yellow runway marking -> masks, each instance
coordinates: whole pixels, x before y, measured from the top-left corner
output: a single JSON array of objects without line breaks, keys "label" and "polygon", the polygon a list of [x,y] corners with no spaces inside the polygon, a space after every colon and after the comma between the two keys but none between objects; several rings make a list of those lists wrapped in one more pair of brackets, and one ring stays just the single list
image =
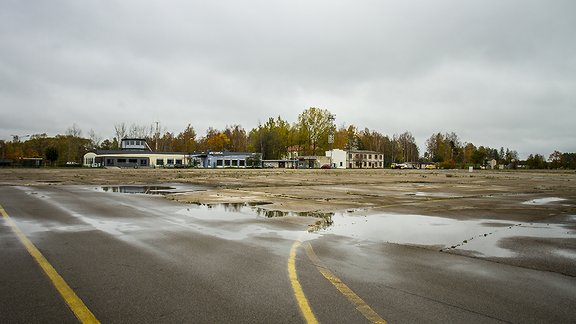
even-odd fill
[{"label": "yellow runway marking", "polygon": [[309,258],[316,266],[320,273],[342,293],[351,303],[355,305],[357,310],[372,323],[387,323],[384,319],[371,308],[355,293],[345,284],[329,270],[324,266],[313,250],[310,244],[306,242],[304,247]]},{"label": "yellow runway marking", "polygon": [[318,323],[316,318],[311,309],[307,299],[298,280],[296,269],[295,259],[296,255],[296,251],[300,244],[300,241],[295,241],[291,248],[290,255],[288,262],[288,269],[289,277],[294,293],[296,299],[300,309],[307,323],[311,324],[314,323]]},{"label": "yellow runway marking", "polygon": [[82,301],[74,292],[64,280],[35,246],[25,235],[16,224],[9,216],[2,206],[0,206],[0,211],[5,221],[25,247],[29,253],[35,260],[49,278],[68,306],[81,323],[100,323]]}]

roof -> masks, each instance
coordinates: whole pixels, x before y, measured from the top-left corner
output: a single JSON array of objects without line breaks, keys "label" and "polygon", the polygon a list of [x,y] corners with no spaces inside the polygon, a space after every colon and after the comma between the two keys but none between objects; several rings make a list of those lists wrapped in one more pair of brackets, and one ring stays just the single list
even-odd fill
[{"label": "roof", "polygon": [[379,154],[383,154],[380,152],[368,150],[349,150],[346,152],[353,153],[364,153]]},{"label": "roof", "polygon": [[261,153],[241,152],[207,152],[209,153],[203,152],[155,152],[146,150],[126,149],[124,150],[99,150],[88,152],[89,153],[94,153],[97,155],[116,155],[120,154],[135,155],[178,155],[201,156],[249,156]]},{"label": "roof", "polygon": [[190,155],[203,156],[249,156],[257,154],[261,154],[262,153],[242,152],[237,152],[223,151],[221,152],[209,152],[189,153]]},{"label": "roof", "polygon": [[183,155],[188,154],[190,153],[182,152],[153,152],[146,150],[96,150],[94,153],[98,155],[124,154],[137,155]]}]

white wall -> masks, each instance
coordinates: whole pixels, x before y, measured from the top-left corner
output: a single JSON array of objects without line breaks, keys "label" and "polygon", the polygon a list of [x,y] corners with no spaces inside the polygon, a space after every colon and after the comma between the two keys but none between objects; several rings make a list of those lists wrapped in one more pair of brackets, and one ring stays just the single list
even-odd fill
[{"label": "white wall", "polygon": [[343,150],[339,149],[335,149],[331,151],[326,151],[326,157],[328,157],[332,156],[332,167],[335,168],[346,168],[346,158],[347,152]]}]

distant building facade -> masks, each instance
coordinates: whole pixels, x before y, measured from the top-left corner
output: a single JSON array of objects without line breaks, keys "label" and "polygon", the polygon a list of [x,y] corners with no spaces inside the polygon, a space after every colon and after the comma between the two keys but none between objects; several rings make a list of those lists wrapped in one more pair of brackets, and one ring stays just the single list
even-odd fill
[{"label": "distant building facade", "polygon": [[89,167],[110,167],[133,168],[145,167],[158,168],[173,168],[186,167],[209,168],[234,168],[257,167],[261,167],[261,157],[259,153],[230,152],[215,152],[199,153],[177,152],[152,152],[145,139],[126,138],[121,141],[120,150],[98,150],[86,153],[83,158],[83,165]]},{"label": "distant building facade", "polygon": [[326,156],[330,158],[332,162],[331,163],[332,168],[362,169],[384,168],[384,155],[378,152],[365,150],[347,150],[336,149],[325,152]]}]

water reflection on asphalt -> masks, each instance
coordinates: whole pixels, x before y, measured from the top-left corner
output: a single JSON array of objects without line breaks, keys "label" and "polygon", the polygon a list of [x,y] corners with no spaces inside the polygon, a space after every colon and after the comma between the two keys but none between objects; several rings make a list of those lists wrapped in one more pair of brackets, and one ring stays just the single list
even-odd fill
[{"label": "water reflection on asphalt", "polygon": [[177,184],[170,184],[168,185],[129,185],[107,186],[97,187],[96,190],[106,192],[112,193],[133,194],[161,195],[179,193],[183,192],[198,191],[204,188],[189,185],[185,186]]},{"label": "water reflection on asphalt", "polygon": [[333,225],[319,232],[339,235],[367,241],[438,247],[441,251],[447,251],[455,249],[474,252],[472,254],[488,257],[514,257],[516,252],[500,247],[498,243],[501,239],[515,237],[556,238],[576,238],[576,233],[560,224],[522,223],[516,223],[505,221],[483,220],[460,220],[448,218],[417,215],[393,214],[380,214],[364,216],[347,215],[342,213],[332,216]]},{"label": "water reflection on asphalt", "polygon": [[[443,251],[460,251],[483,257],[515,257],[517,252],[503,247],[499,244],[501,240],[517,237],[563,239],[576,239],[576,232],[568,228],[566,224],[518,223],[507,221],[478,219],[474,220],[461,220],[450,218],[405,214],[379,214],[361,215],[362,211],[355,210],[335,213],[313,212],[296,212],[276,210],[267,208],[267,203],[219,203],[217,204],[191,204],[188,208],[178,210],[173,217],[169,217],[171,223],[197,230],[227,239],[244,239],[250,237],[275,236],[287,239],[306,240],[330,234],[352,238],[361,241],[402,244],[431,247]],[[172,185],[162,186],[120,186],[102,187],[100,191],[120,193],[164,194],[185,191],[201,190],[202,188]],[[307,234],[292,230],[279,230],[277,226],[261,221],[283,217],[307,217],[314,218]],[[563,198],[549,197],[533,199],[523,202],[524,205],[543,205],[563,201]],[[576,252],[569,250],[551,251],[566,258],[576,259]],[[572,215],[566,218],[566,223],[573,223],[576,216]],[[106,227],[110,233],[111,226],[100,223],[98,227]],[[116,225],[124,233],[129,227]],[[434,195],[428,193],[418,192],[413,195]]]},{"label": "water reflection on asphalt", "polygon": [[[499,245],[500,240],[515,237],[550,238],[576,238],[576,233],[561,224],[523,223],[483,219],[473,220],[461,220],[449,218],[406,214],[381,214],[361,215],[359,211],[332,213],[310,212],[289,212],[267,209],[260,204],[214,204],[212,205],[195,205],[179,213],[195,219],[209,221],[218,221],[218,231],[205,229],[213,234],[223,234],[222,229],[227,229],[225,237],[238,239],[272,233],[274,229],[266,227],[265,223],[255,223],[239,225],[238,221],[250,219],[258,220],[287,216],[310,217],[317,219],[314,233],[307,239],[330,234],[352,238],[361,241],[380,243],[390,243],[432,247],[442,251],[466,251],[474,255],[488,257],[515,257],[516,253]],[[275,235],[287,238],[300,237],[294,233],[289,231],[278,231]],[[563,256],[574,256],[571,251],[563,251]],[[575,216],[568,216],[568,220]]]}]

